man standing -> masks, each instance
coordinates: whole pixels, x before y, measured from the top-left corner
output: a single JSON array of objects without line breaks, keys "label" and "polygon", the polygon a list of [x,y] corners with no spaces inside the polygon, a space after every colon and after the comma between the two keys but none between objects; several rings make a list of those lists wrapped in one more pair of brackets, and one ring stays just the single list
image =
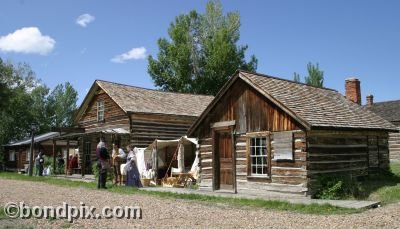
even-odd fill
[{"label": "man standing", "polygon": [[40,151],[38,157],[39,172],[39,176],[43,176],[44,166],[44,158],[43,153],[44,152]]},{"label": "man standing", "polygon": [[110,157],[107,150],[104,142],[102,138],[100,138],[100,141],[97,146],[96,153],[98,158],[98,162],[97,167],[99,172],[98,181],[98,189],[103,188],[103,189],[107,189],[106,187],[107,171],[109,168],[109,161]]}]

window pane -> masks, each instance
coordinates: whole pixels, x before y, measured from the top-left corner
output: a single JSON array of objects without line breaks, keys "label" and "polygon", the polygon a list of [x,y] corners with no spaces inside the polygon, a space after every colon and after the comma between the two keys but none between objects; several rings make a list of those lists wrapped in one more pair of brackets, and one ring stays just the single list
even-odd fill
[{"label": "window pane", "polygon": [[267,165],[267,157],[263,157],[262,159],[262,163],[263,165]]},{"label": "window pane", "polygon": [[262,155],[265,156],[267,155],[267,151],[266,148],[263,148],[262,151]]},{"label": "window pane", "polygon": [[263,174],[262,171],[262,167],[257,167],[257,174]]},{"label": "window pane", "polygon": [[257,163],[258,165],[262,165],[263,161],[262,163],[262,158],[261,157],[257,157]]},{"label": "window pane", "polygon": [[266,138],[262,138],[262,146],[265,147],[266,147]]},{"label": "window pane", "polygon": [[256,138],[256,146],[260,146],[261,144],[260,138]]}]

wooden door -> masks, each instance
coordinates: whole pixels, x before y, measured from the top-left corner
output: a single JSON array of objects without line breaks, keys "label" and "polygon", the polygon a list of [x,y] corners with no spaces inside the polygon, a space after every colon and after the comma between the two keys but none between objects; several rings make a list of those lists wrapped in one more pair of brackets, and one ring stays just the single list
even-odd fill
[{"label": "wooden door", "polygon": [[216,152],[215,156],[216,162],[215,180],[215,188],[218,190],[231,190],[234,188],[233,183],[233,151],[232,136],[230,132],[226,131],[227,132],[217,132],[215,135],[215,141],[216,146],[215,148]]}]

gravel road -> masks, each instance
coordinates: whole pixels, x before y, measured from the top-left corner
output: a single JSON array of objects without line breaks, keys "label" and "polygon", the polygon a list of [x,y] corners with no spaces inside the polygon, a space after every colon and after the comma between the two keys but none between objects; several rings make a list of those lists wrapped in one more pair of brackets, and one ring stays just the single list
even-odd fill
[{"label": "gravel road", "polygon": [[[143,195],[134,195],[118,194],[105,191],[63,187],[35,182],[20,181],[0,179],[0,206],[4,207],[8,202],[23,202],[29,206],[62,206],[63,201],[72,206],[81,206],[81,203],[101,209],[106,206],[139,206],[142,210],[142,219],[78,219],[70,223],[63,219],[50,220],[46,219],[0,219],[0,227],[51,228],[169,228],[173,227],[188,228],[318,228],[400,228],[400,203],[394,204],[377,209],[370,210],[360,214],[344,215],[310,215],[245,207],[234,207],[222,204],[213,204],[182,200],[166,199]],[[97,213],[102,211],[98,209]]]}]

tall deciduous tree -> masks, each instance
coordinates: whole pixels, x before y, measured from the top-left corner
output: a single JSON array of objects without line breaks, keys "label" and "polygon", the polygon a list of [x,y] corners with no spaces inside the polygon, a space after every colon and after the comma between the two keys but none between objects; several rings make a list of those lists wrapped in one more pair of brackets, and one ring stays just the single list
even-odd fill
[{"label": "tall deciduous tree", "polygon": [[13,140],[17,140],[29,136],[30,130],[30,124],[34,121],[39,123],[40,133],[48,132],[52,127],[64,127],[72,124],[72,115],[76,108],[77,93],[70,83],[61,84],[56,86],[54,90],[49,95],[50,89],[39,81],[28,64],[18,64],[6,63],[0,57],[0,152],[0,162],[4,154],[4,149],[2,146]]},{"label": "tall deciduous tree", "polygon": [[205,14],[200,14],[195,11],[191,11],[190,13],[177,16],[174,22],[169,26],[168,32],[170,39],[162,38],[158,39],[159,52],[156,59],[150,55],[148,59],[148,71],[154,81],[155,85],[166,91],[185,92],[201,94],[216,94],[229,77],[239,68],[250,71],[255,71],[257,67],[257,59],[252,55],[250,61],[246,62],[245,57],[245,52],[248,48],[247,45],[241,46],[237,45],[240,35],[240,17],[238,12],[230,12],[224,16],[220,2],[216,1],[208,1]]},{"label": "tall deciduous tree", "polygon": [[64,83],[66,84],[58,84],[55,88],[50,94],[47,99],[48,102],[47,107],[48,116],[51,121],[50,125],[56,127],[67,127],[71,125],[73,120],[73,115],[77,108],[76,104],[77,100],[77,92],[69,82]]},{"label": "tall deciduous tree", "polygon": [[[317,87],[323,87],[324,79],[324,72],[319,69],[319,65],[318,63],[316,64],[315,65],[310,62],[307,64],[307,68],[308,76],[304,77],[304,82],[309,85],[311,85]],[[299,82],[301,82],[299,74],[295,72],[294,75],[294,81]]]}]

